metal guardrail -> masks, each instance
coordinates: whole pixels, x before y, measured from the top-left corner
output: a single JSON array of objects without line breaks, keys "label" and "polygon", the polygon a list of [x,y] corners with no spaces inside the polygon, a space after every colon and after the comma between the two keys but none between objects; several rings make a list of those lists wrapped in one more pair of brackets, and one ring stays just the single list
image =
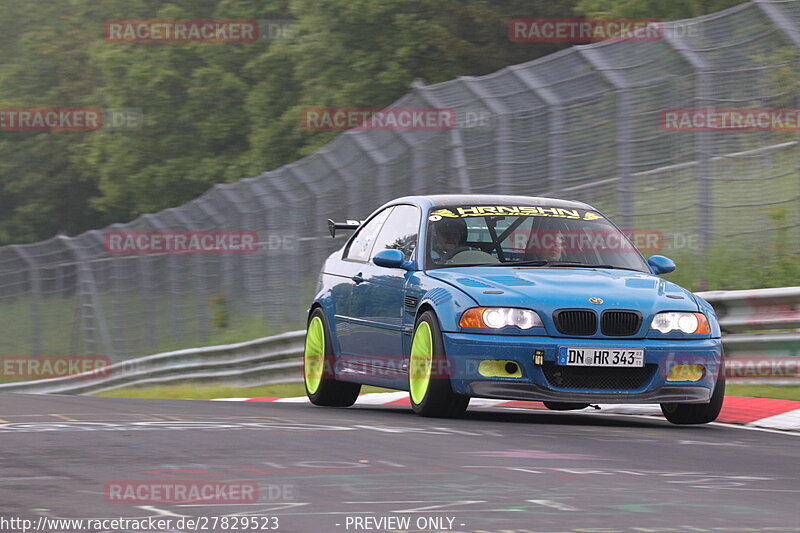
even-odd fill
[{"label": "metal guardrail", "polygon": [[[87,394],[136,385],[172,384],[182,381],[225,383],[234,386],[250,386],[283,383],[294,383],[302,381],[301,364],[305,331],[294,331],[278,335],[235,344],[182,350],[153,355],[116,363],[105,369],[67,377],[15,383],[0,384],[0,392],[35,393]],[[771,358],[800,357],[800,287],[736,291],[716,291],[697,293],[716,307],[723,332],[723,341],[727,357],[734,359],[748,357],[766,357]],[[743,383],[799,384],[800,379],[755,378],[730,380]]]},{"label": "metal guardrail", "polygon": [[[728,363],[729,375],[734,374],[742,377],[730,378],[728,382],[746,384],[800,385],[800,378],[797,374],[798,364],[786,365],[787,358],[797,357],[800,363],[800,286],[751,290],[729,291],[713,291],[697,293],[715,307],[723,333],[723,341]],[[788,373],[783,377],[759,377],[760,372],[768,370],[770,359],[774,362],[781,361],[777,368],[780,372]],[[738,372],[732,373],[735,362],[743,363],[745,357],[749,367],[740,367]]]},{"label": "metal guardrail", "polygon": [[115,363],[106,368],[65,377],[31,381],[0,384],[0,392],[51,394],[88,394],[130,386],[172,384],[186,380],[197,382],[212,382],[241,387],[302,381],[301,366],[305,331],[295,331],[235,344],[182,350],[147,356]]}]

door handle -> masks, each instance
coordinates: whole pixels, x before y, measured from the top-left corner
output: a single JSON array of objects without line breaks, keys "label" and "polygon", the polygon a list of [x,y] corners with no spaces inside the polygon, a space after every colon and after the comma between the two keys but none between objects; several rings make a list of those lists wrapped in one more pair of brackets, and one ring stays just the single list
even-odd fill
[{"label": "door handle", "polygon": [[358,273],[351,278],[356,284],[360,284],[361,282],[365,281],[365,278],[363,278],[362,273]]}]

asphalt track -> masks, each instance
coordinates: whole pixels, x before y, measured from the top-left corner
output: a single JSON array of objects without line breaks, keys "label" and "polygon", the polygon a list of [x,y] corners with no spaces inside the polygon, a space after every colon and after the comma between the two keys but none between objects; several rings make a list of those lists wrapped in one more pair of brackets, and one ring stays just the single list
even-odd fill
[{"label": "asphalt track", "polygon": [[[302,404],[129,399],[3,394],[0,398],[0,514],[3,518],[170,518],[239,515],[279,518],[277,531],[302,533],[360,531],[553,532],[615,533],[626,532],[800,531],[800,436],[721,425],[681,427],[653,418],[518,410],[471,409],[463,420],[421,419],[402,406],[364,406],[348,409],[324,409]],[[107,484],[124,480],[159,482],[252,480],[260,485],[257,503],[109,503],[103,491]],[[410,527],[397,529],[397,523],[379,522],[389,518],[409,520]],[[233,531],[216,523],[206,522],[206,531]],[[158,531],[190,530],[173,525]]]}]

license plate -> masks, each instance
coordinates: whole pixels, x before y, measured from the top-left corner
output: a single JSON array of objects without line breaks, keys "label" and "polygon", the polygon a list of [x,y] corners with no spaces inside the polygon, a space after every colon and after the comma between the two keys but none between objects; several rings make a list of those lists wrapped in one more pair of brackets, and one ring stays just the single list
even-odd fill
[{"label": "license plate", "polygon": [[557,360],[557,365],[570,366],[626,367],[640,367],[644,366],[644,349],[604,348],[578,347],[560,347]]}]

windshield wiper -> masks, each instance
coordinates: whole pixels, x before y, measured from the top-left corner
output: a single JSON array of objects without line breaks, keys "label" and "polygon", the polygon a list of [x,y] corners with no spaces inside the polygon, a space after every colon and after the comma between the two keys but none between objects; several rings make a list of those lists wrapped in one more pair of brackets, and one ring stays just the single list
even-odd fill
[{"label": "windshield wiper", "polygon": [[557,267],[562,266],[572,267],[591,268],[617,269],[634,271],[641,272],[641,271],[636,269],[606,264],[588,264],[577,262],[552,262],[547,266],[553,266]]},{"label": "windshield wiper", "polygon": [[502,267],[525,266],[545,266],[550,264],[550,261],[540,260],[531,260],[527,261],[509,262],[496,263],[480,265],[481,266],[498,266]]},{"label": "windshield wiper", "polygon": [[640,270],[629,268],[605,264],[588,264],[580,262],[565,261],[528,260],[530,261],[507,262],[476,265],[477,266],[511,267],[520,266],[525,266],[540,267],[544,266],[551,267],[567,267],[590,268],[596,268],[615,269],[628,270],[640,272]]}]

